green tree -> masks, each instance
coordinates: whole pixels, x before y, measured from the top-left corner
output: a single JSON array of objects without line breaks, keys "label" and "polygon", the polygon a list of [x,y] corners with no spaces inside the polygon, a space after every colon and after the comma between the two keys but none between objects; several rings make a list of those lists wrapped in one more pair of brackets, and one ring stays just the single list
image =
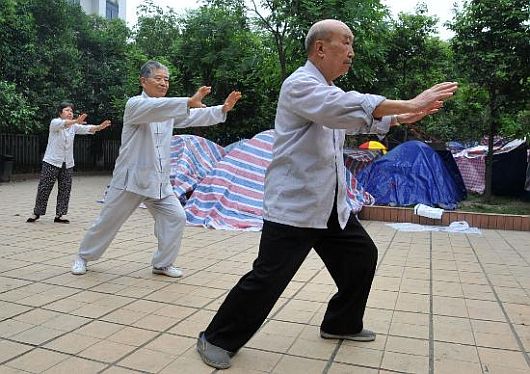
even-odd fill
[{"label": "green tree", "polygon": [[129,67],[130,63],[128,50],[133,48],[126,43],[130,33],[123,20],[108,20],[101,17],[89,16],[80,18],[76,27],[77,47],[80,54],[80,64],[78,68],[81,72],[83,82],[72,94],[75,104],[89,113],[91,123],[98,123],[102,120],[109,118],[116,122],[121,122],[123,107],[121,99],[128,97],[135,93],[128,85],[130,71]]},{"label": "green tree", "polygon": [[180,20],[176,13],[170,8],[164,10],[151,1],[147,1],[138,7],[138,22],[133,31],[134,40],[132,53],[134,63],[132,83],[139,88],[138,78],[141,65],[150,59],[157,60],[164,64],[168,67],[171,78],[171,84],[168,92],[168,96],[179,96],[182,94],[181,75],[179,64],[173,64],[179,61],[179,50],[182,36],[181,33]]},{"label": "green tree", "polygon": [[0,79],[15,83],[22,90],[30,84],[31,80],[27,73],[28,69],[34,64],[37,57],[36,50],[36,29],[32,14],[29,11],[29,2],[25,0],[2,0],[0,3]]},{"label": "green tree", "polygon": [[[382,63],[377,82],[374,91],[392,99],[407,98],[412,98],[424,89],[442,81],[454,80],[454,72],[452,68],[452,52],[448,43],[439,39],[436,35],[437,18],[428,14],[428,7],[423,3],[419,3],[416,8],[415,13],[400,13],[397,19],[391,20],[388,33],[381,44],[385,51],[385,63]],[[445,110],[433,116],[429,116],[413,127],[431,139],[444,140],[452,139],[453,128],[446,110],[452,106],[447,102]],[[389,138],[403,140],[408,139],[408,131],[406,127],[390,129]]]},{"label": "green tree", "polygon": [[[82,79],[78,70],[79,54],[77,50],[73,26],[76,20],[72,15],[76,9],[80,12],[80,8],[61,0],[5,0],[0,3],[0,65],[1,79],[15,84],[17,93],[26,99],[31,107],[37,107],[40,118],[45,118],[55,114],[55,104],[60,100],[71,97],[70,94]],[[40,123],[41,127],[45,127],[44,123]]]},{"label": "green tree", "polygon": [[140,93],[142,89],[139,81],[140,69],[143,64],[149,59],[133,42],[132,44],[128,44],[126,52],[124,68],[125,69],[124,76],[126,79],[123,83],[122,90],[120,93],[113,95],[113,108],[119,109],[121,107],[121,114],[126,103],[129,98]]},{"label": "green tree", "polygon": [[73,5],[63,0],[29,0],[27,9],[32,15],[35,23],[37,39],[35,43],[35,53],[38,57],[27,70],[26,75],[30,82],[28,93],[28,99],[38,108],[41,115],[45,118],[54,117],[56,104],[65,99],[72,100],[72,93],[84,83],[82,73],[79,69],[81,54],[77,47],[76,32],[75,26],[79,18],[85,16],[79,5]]},{"label": "green tree", "polygon": [[295,32],[297,24],[295,17],[299,3],[298,1],[293,2],[281,0],[264,0],[259,3],[255,0],[251,0],[252,5],[251,9],[257,17],[257,24],[269,33],[276,51],[280,70],[280,74],[281,80],[285,79],[289,74],[288,67],[289,56],[296,56],[296,54],[288,53],[297,47],[297,41],[292,37]]},{"label": "green tree", "polygon": [[32,15],[27,10],[28,5],[27,1],[3,0],[0,4],[0,132],[11,133],[30,133],[38,127],[35,117],[37,108],[32,105],[27,97],[31,81],[27,74],[28,69],[32,66],[36,58],[35,52],[36,38],[36,32]]},{"label": "green tree", "polygon": [[[389,26],[388,22],[389,16],[389,10],[378,0],[370,0],[356,1],[352,0],[330,1],[323,2],[319,8],[311,8],[312,1],[304,0],[308,9],[312,9],[310,13],[302,12],[303,17],[306,26],[301,28],[302,35],[306,34],[309,26],[316,20],[324,18],[333,18],[341,20],[349,26],[354,35],[354,49],[355,55],[352,67],[349,73],[335,83],[346,90],[356,90],[362,92],[378,93],[381,89],[379,82],[385,65],[389,64],[387,53],[387,44]],[[322,16],[318,17],[319,12]]]},{"label": "green tree", "polygon": [[379,0],[365,0],[361,1],[347,0],[324,0],[320,1],[306,0],[289,1],[283,0],[251,0],[250,10],[257,16],[255,20],[256,24],[270,36],[278,59],[281,81],[305,60],[304,42],[305,36],[311,25],[316,21],[328,18],[342,20],[352,29],[356,39],[355,49],[359,56],[356,61],[354,70],[345,78],[340,81],[344,84],[352,87],[365,88],[372,87],[377,75],[375,66],[380,66],[383,61],[384,51],[379,45],[386,31],[385,17],[388,17],[388,11]]},{"label": "green tree", "polygon": [[491,197],[493,145],[493,138],[500,127],[503,114],[514,113],[522,109],[528,109],[529,70],[530,44],[529,45],[530,5],[526,0],[473,0],[464,2],[462,9],[457,9],[455,17],[450,27],[455,33],[452,43],[459,68],[465,73],[470,81],[483,88],[488,93],[489,139],[488,152],[486,163],[485,197],[488,201]]},{"label": "green tree", "polygon": [[[124,100],[136,91],[137,86],[130,85],[132,70],[131,65],[135,64],[134,45],[127,44],[130,33],[123,21],[117,20],[110,21],[100,17],[85,15],[80,6],[64,0],[5,0],[0,2],[0,65],[1,79],[8,85],[2,99],[6,108],[2,113],[7,116],[10,112],[9,118],[0,117],[0,122],[5,125],[11,123],[13,127],[10,131],[26,132],[37,132],[47,129],[48,119],[56,115],[55,108],[59,101],[68,100],[74,102],[79,110],[89,113],[91,123],[106,118],[111,118],[115,123],[121,120]],[[21,105],[20,112],[28,115],[25,128],[15,124],[17,115],[8,106],[17,102]],[[39,113],[39,123],[31,117],[31,113]],[[134,77],[137,83],[138,68],[134,67]]]},{"label": "green tree", "polygon": [[243,137],[248,137],[272,126],[276,95],[270,95],[266,88],[262,83],[264,64],[262,56],[267,55],[259,36],[251,31],[242,8],[222,4],[205,6],[188,14],[182,21],[182,39],[177,60],[172,62],[182,72],[180,85],[184,88],[182,94],[190,95],[201,85],[212,85],[212,93],[205,102],[212,104],[221,104],[232,89],[242,91],[243,98],[229,115],[229,125],[193,130],[196,134],[208,137],[217,142],[225,144]]},{"label": "green tree", "polygon": [[473,142],[481,138],[487,131],[488,124],[487,115],[488,96],[487,91],[475,84],[471,84],[462,79],[456,79],[459,83],[459,88],[457,94],[450,100],[445,103],[442,112],[433,116],[431,121],[424,119],[426,129],[427,133],[432,135],[437,138],[444,141],[456,140],[465,143]]},{"label": "green tree", "polygon": [[139,49],[147,56],[154,58],[161,56],[173,55],[181,37],[178,18],[177,14],[170,8],[164,10],[160,7],[156,5],[150,0],[142,3],[138,8],[138,21],[133,30],[135,43]]},{"label": "green tree", "polygon": [[37,108],[30,105],[25,97],[16,91],[16,87],[14,83],[4,81],[0,81],[0,132],[5,133],[22,133],[29,134],[39,125],[35,122],[36,110]]},{"label": "green tree", "polygon": [[379,78],[381,92],[388,97],[397,98],[403,97],[405,98],[412,97],[422,90],[445,79],[448,73],[448,67],[451,56],[449,45],[435,36],[436,30],[437,18],[427,14],[428,10],[425,4],[420,4],[416,9],[416,13],[412,14],[400,13],[397,20],[392,20],[386,42],[386,62]]}]

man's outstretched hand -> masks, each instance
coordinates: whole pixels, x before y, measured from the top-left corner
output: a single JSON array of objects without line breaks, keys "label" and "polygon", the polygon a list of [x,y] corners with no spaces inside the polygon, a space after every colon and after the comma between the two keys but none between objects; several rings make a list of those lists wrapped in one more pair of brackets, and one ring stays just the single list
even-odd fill
[{"label": "man's outstretched hand", "polygon": [[436,85],[424,91],[410,101],[414,107],[420,109],[414,112],[401,114],[397,115],[397,121],[401,124],[412,124],[422,119],[426,116],[436,113],[443,106],[443,102],[453,96],[454,92],[458,89],[458,84],[455,82],[445,82]]},{"label": "man's outstretched hand", "polygon": [[203,98],[211,92],[211,87],[209,86],[201,86],[193,96],[188,99],[188,107],[191,108],[202,108],[206,107],[206,105],[202,103]]},{"label": "man's outstretched hand", "polygon": [[437,109],[432,109],[428,111],[424,111],[416,113],[409,113],[401,114],[396,116],[397,122],[400,124],[412,124],[419,121],[425,117],[425,116],[433,114],[439,111],[438,107]]},{"label": "man's outstretched hand", "polygon": [[435,85],[421,93],[412,99],[408,100],[392,100],[386,99],[376,106],[372,113],[376,120],[388,115],[401,115],[406,114],[409,116],[415,115],[410,120],[406,119],[400,123],[411,123],[420,119],[426,115],[434,113],[443,106],[444,101],[450,98],[458,88],[458,83],[454,82],[443,82]]},{"label": "man's outstretched hand", "polygon": [[414,98],[410,100],[414,110],[413,111],[414,113],[427,112],[427,113],[432,110],[441,108],[443,106],[443,102],[451,97],[458,88],[458,83],[454,82],[445,82],[437,84],[421,93]]},{"label": "man's outstretched hand", "polygon": [[232,110],[237,102],[241,97],[241,92],[237,91],[232,91],[227,97],[222,107],[222,109],[223,113],[227,113],[228,111]]}]

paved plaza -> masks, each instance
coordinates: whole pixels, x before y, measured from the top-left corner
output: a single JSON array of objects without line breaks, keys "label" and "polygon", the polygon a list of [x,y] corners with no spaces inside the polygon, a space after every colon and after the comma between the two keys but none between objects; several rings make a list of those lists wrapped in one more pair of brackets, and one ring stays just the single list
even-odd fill
[{"label": "paved plaza", "polygon": [[[196,336],[207,324],[231,287],[249,270],[257,252],[259,232],[221,231],[187,227],[181,252],[175,265],[184,269],[186,275],[179,280],[153,275],[150,266],[151,255],[156,246],[152,219],[146,209],[138,209],[124,226],[102,259],[89,264],[89,272],[83,276],[70,275],[70,264],[86,229],[102,206],[95,201],[101,198],[111,176],[74,176],[68,226],[54,222],[56,187],[52,193],[47,215],[34,224],[25,223],[33,208],[38,179],[0,184],[0,373],[155,373],[196,374],[217,372],[202,363],[195,349]],[[233,374],[275,373],[294,374],[331,373],[521,374],[530,372],[530,232],[482,230],[482,235],[398,232],[380,222],[363,221],[380,250],[377,271],[365,316],[365,326],[374,329],[378,335],[375,342],[363,343],[324,340],[319,337],[319,324],[335,287],[321,260],[312,252],[279,301],[260,330],[233,360],[233,366],[222,373]]]}]

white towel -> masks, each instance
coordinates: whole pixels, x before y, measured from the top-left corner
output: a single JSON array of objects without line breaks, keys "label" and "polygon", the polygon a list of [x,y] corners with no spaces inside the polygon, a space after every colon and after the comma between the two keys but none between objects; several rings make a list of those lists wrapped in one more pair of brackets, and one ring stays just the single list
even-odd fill
[{"label": "white towel", "polygon": [[421,204],[417,204],[414,208],[414,214],[425,217],[435,219],[441,219],[442,215],[444,211],[443,209],[431,207],[427,205]]}]

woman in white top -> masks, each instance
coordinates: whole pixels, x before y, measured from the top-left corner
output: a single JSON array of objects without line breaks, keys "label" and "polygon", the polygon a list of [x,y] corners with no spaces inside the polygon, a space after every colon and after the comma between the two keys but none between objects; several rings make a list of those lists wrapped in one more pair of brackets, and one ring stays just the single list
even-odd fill
[{"label": "woman in white top", "polygon": [[33,216],[27,219],[27,222],[34,222],[40,218],[40,216],[45,214],[49,197],[56,180],[58,180],[58,190],[56,210],[56,216],[53,222],[60,223],[69,223],[69,220],[60,217],[67,214],[71,188],[74,163],[73,154],[74,139],[76,134],[93,134],[110,126],[110,120],[105,120],[99,125],[86,125],[85,119],[88,115],[82,114],[74,119],[74,107],[72,103],[64,102],[59,105],[57,109],[59,117],[52,120],[50,124],[48,142],[43,161]]}]

